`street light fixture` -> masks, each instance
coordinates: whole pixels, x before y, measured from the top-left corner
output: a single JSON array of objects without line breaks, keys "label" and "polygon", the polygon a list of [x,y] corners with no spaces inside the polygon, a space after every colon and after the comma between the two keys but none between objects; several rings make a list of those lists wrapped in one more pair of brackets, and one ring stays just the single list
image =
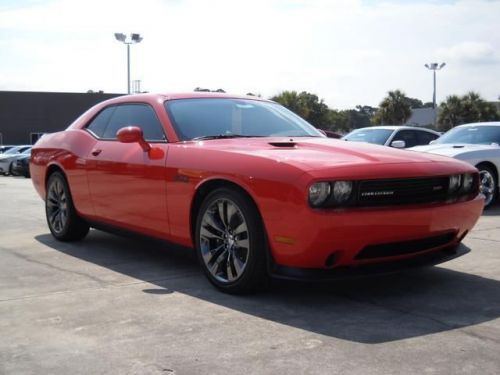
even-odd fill
[{"label": "street light fixture", "polygon": [[114,35],[116,40],[121,42],[127,45],[127,91],[129,95],[131,92],[130,69],[130,45],[140,43],[143,39],[144,38],[139,35],[141,34],[133,33],[128,36],[122,33],[115,33]]},{"label": "street light fixture", "polygon": [[443,62],[444,63],[438,64],[440,63],[435,63],[425,64],[426,68],[433,71],[433,102],[434,120],[434,124],[432,125],[436,126],[437,119],[436,100],[436,71],[440,70],[447,64]]}]

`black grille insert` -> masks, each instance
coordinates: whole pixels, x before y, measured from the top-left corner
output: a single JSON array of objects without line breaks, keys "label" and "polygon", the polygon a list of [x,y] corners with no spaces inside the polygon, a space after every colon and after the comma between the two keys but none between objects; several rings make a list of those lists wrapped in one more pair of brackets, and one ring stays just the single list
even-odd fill
[{"label": "black grille insert", "polygon": [[449,177],[445,176],[443,177],[417,178],[360,181],[359,185],[358,196],[358,203],[365,206],[375,205],[396,204],[426,203],[437,201],[445,201],[448,197],[448,191]]},{"label": "black grille insert", "polygon": [[355,259],[370,259],[395,256],[410,254],[428,250],[451,243],[456,237],[456,232],[449,232],[444,234],[415,240],[396,242],[366,246],[356,255]]}]

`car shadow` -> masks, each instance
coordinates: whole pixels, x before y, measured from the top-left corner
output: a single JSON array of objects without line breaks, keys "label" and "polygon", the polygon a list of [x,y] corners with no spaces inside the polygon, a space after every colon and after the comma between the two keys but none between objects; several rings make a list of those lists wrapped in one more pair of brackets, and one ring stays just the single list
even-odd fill
[{"label": "car shadow", "polygon": [[155,285],[142,290],[160,298],[165,294],[177,292],[277,323],[324,335],[361,343],[374,344],[422,336],[474,325],[500,318],[500,281],[443,268],[435,267],[396,274],[360,279],[315,284],[295,282],[273,281],[267,291],[255,295],[237,296],[223,294],[212,287],[205,278],[191,251],[179,249],[155,241],[125,238],[98,231],[92,230],[85,240],[75,243],[64,243],[54,240],[50,234],[39,235],[35,237],[37,241],[57,251]]}]

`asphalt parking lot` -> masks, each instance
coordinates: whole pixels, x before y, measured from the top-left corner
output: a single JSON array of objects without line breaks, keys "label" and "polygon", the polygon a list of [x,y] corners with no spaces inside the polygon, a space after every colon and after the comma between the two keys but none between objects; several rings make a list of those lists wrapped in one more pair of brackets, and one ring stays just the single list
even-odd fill
[{"label": "asphalt parking lot", "polygon": [[500,374],[500,206],[486,212],[463,243],[472,250],[468,255],[437,267],[395,275],[317,285],[276,281],[266,293],[241,297],[225,295],[212,288],[201,273],[192,256],[178,250],[170,251],[160,243],[122,238],[94,230],[80,243],[60,243],[53,240],[46,226],[42,201],[36,194],[29,179],[0,176],[0,374],[375,374]]}]

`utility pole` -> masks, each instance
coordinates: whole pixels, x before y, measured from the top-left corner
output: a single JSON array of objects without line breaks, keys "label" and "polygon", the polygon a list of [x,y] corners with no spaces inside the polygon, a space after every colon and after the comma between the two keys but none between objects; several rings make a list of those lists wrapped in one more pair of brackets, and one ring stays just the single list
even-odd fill
[{"label": "utility pole", "polygon": [[144,38],[140,36],[140,34],[133,33],[128,36],[122,33],[115,33],[114,35],[116,40],[117,40],[127,45],[127,93],[131,95],[131,90],[130,69],[130,45],[140,43],[143,39]]},{"label": "utility pole", "polygon": [[433,124],[435,128],[437,125],[437,118],[436,97],[436,71],[440,70],[447,64],[443,62],[444,63],[438,64],[440,63],[435,63],[425,64],[426,68],[433,71],[433,120]]}]

